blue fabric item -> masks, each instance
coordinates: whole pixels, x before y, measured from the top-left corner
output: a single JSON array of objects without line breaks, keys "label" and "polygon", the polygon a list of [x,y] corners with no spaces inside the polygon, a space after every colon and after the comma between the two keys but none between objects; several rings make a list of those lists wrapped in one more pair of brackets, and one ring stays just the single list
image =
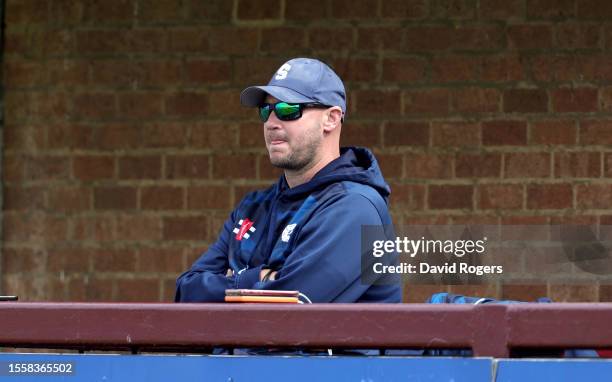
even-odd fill
[{"label": "blue fabric item", "polygon": [[[390,190],[372,153],[364,148],[349,147],[341,149],[341,155],[322,169],[307,183],[289,189],[283,175],[271,188],[246,195],[224,224],[218,239],[190,268],[177,279],[175,302],[222,302],[226,289],[240,288],[282,290],[299,290],[313,302],[382,302],[401,303],[401,287],[399,282],[362,283],[361,225],[392,225],[387,205]],[[275,280],[259,282],[259,273],[262,268],[272,268],[278,271]],[[227,268],[233,269],[234,276],[226,277]],[[385,239],[390,239],[388,230]]]},{"label": "blue fabric item", "polygon": [[260,106],[264,101],[267,93],[279,100],[291,103],[305,103],[314,102],[330,106],[339,106],[345,116],[347,111],[345,89],[342,81],[334,71],[326,64],[318,60],[310,58],[294,58],[283,64],[272,77],[266,86],[252,86],[243,90],[240,96],[240,100],[243,105],[253,107]]}]

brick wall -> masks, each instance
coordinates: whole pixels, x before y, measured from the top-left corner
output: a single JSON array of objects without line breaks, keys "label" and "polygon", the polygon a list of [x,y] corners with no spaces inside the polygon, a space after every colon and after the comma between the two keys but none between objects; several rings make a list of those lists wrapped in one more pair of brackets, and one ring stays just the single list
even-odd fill
[{"label": "brick wall", "polygon": [[[74,300],[169,301],[173,295],[174,279],[213,241],[232,206],[248,191],[270,185],[280,174],[267,163],[260,126],[252,110],[239,107],[238,92],[247,85],[266,82],[279,64],[294,56],[313,56],[328,61],[344,79],[349,94],[347,123],[343,130],[343,143],[373,147],[393,191],[392,208],[396,224],[443,222],[511,223],[610,222],[612,201],[612,2],[601,0],[311,0],[246,0],[224,1],[177,0],[49,1],[7,0],[4,60],[5,112],[3,167],[4,205],[3,209],[2,292],[22,295],[23,300]],[[548,295],[558,300],[611,300],[612,289],[605,285],[552,285],[543,280],[535,285],[453,287],[448,290],[520,298]],[[447,288],[423,285],[406,288],[407,301],[421,301],[429,293]]]}]

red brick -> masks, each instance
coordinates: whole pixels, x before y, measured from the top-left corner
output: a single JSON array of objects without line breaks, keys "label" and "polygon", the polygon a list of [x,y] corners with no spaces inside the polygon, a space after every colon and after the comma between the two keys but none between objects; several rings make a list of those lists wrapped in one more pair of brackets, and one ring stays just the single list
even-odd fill
[{"label": "red brick", "polygon": [[97,127],[93,132],[93,141],[97,148],[105,150],[113,150],[130,149],[138,147],[142,142],[140,126],[128,125],[113,125],[105,125]]},{"label": "red brick", "polygon": [[39,181],[42,180],[67,180],[70,176],[70,167],[71,167],[69,158],[61,156],[45,156],[41,155],[28,158],[26,163],[25,174],[26,179]]},{"label": "red brick", "polygon": [[608,55],[582,55],[577,58],[576,67],[577,65],[577,73],[583,81],[609,81],[612,77],[612,56]]},{"label": "red brick", "polygon": [[47,258],[47,271],[52,272],[89,273],[90,251],[81,249],[62,248],[57,250],[50,249]]},{"label": "red brick", "polygon": [[609,209],[612,204],[612,186],[608,184],[580,184],[576,186],[576,194],[577,208],[584,209]]},{"label": "red brick", "polygon": [[4,66],[4,83],[7,89],[13,89],[28,88],[47,85],[47,80],[44,66],[38,62],[30,60],[6,60]]},{"label": "red brick", "polygon": [[[257,29],[252,28],[233,27],[216,27],[212,29],[207,33],[209,38],[210,47],[210,51],[217,54],[234,55],[251,55],[258,51],[259,43],[259,33]],[[293,39],[289,38],[285,40],[291,41]]]},{"label": "red brick", "polygon": [[453,29],[452,38],[453,38],[452,45],[454,49],[465,50],[497,50],[505,48],[505,36],[506,32],[505,29],[500,26],[467,26]]},{"label": "red brick", "polygon": [[96,277],[87,278],[84,284],[85,292],[85,300],[88,302],[96,301],[101,302],[109,302],[113,300],[113,293],[114,279],[111,279]]},{"label": "red brick", "polygon": [[598,98],[597,89],[593,88],[565,89],[552,90],[552,102],[554,111],[561,112],[586,112],[597,111],[598,107]]},{"label": "red brick", "polygon": [[348,59],[340,58],[333,61],[331,65],[337,74],[345,83],[350,82],[372,82],[372,76],[377,74],[377,60],[356,58]]},{"label": "red brick", "polygon": [[258,0],[254,1],[250,0],[238,0],[236,7],[237,7],[237,16],[238,20],[254,20],[279,19],[282,17],[281,12],[282,8],[281,4],[281,0]]},{"label": "red brick", "polygon": [[479,208],[484,209],[501,209],[518,210],[522,209],[524,196],[523,186],[516,184],[490,184],[488,185],[481,185],[479,188]]},{"label": "red brick", "polygon": [[191,0],[189,4],[189,12],[188,17],[201,22],[205,21],[217,23],[222,23],[230,21],[232,14],[233,2],[229,2],[224,0],[210,0],[205,2],[198,0]]},{"label": "red brick", "polygon": [[[535,226],[540,225],[549,225],[549,218],[545,216],[507,216],[501,218],[501,225],[527,226],[531,225]],[[538,230],[534,231],[539,234],[542,231]],[[519,239],[521,240],[525,240],[525,236]],[[524,229],[528,230],[531,228],[527,227]],[[516,228],[512,227],[510,228],[513,230]],[[509,239],[504,236],[503,239]],[[513,238],[508,238],[511,240]]]},{"label": "red brick", "polygon": [[474,191],[473,186],[465,185],[429,185],[428,201],[429,209],[473,209],[473,193]]},{"label": "red brick", "polygon": [[49,199],[48,206],[50,211],[67,212],[81,212],[90,210],[92,202],[92,194],[91,189],[83,187],[62,187],[60,188],[50,188],[48,197]]},{"label": "red brick", "polygon": [[45,6],[41,6],[40,2],[35,0],[22,0],[18,1],[11,1],[7,2],[4,12],[6,19],[5,21],[7,25],[20,24],[25,24],[42,23],[48,20],[48,8]]},{"label": "red brick", "polygon": [[149,216],[138,214],[136,215],[123,215],[118,217],[117,222],[117,240],[136,241],[157,241],[161,239],[161,219],[157,216]]},{"label": "red brick", "polygon": [[37,187],[30,187],[19,184],[14,186],[5,186],[3,189],[3,205],[5,210],[42,210],[46,208],[45,197],[45,188]]},{"label": "red brick", "polygon": [[139,279],[121,279],[116,281],[117,287],[117,293],[116,300],[124,302],[156,302],[160,301],[160,282],[158,278],[150,279],[141,278]]},{"label": "red brick", "polygon": [[451,178],[452,174],[452,157],[448,155],[428,153],[424,154],[406,154],[406,178],[411,179],[444,179]]},{"label": "red brick", "polygon": [[493,56],[491,57],[487,56],[482,59],[481,79],[488,81],[517,81],[525,78],[523,71],[523,63],[521,57],[514,55],[509,56]]},{"label": "red brick", "polygon": [[527,50],[536,49],[547,49],[552,48],[552,32],[550,26],[540,25],[514,25],[508,27],[508,44],[511,49]]},{"label": "red brick", "polygon": [[555,154],[555,176],[563,178],[600,178],[602,173],[601,164],[601,154],[592,152],[560,152]]},{"label": "red brick", "polygon": [[181,81],[182,63],[178,60],[166,59],[168,60],[132,60],[130,73],[128,77],[141,87],[160,87],[164,88],[170,85],[175,85]]},{"label": "red brick", "polygon": [[[260,121],[256,123],[243,123],[239,125],[239,146],[243,148],[260,148],[265,147],[265,141],[263,135],[263,125]],[[343,137],[345,133],[343,130],[341,137]]]},{"label": "red brick", "polygon": [[87,62],[82,60],[75,60],[60,59],[56,60],[49,60],[46,65],[49,84],[51,86],[59,88],[73,88],[87,85],[89,75]]},{"label": "red brick", "polygon": [[116,116],[117,112],[116,98],[113,94],[99,93],[91,93],[89,94],[82,94],[74,96],[74,115],[78,118],[93,120],[100,120],[112,118]]},{"label": "red brick", "polygon": [[3,275],[9,274],[30,273],[42,273],[46,271],[45,266],[46,259],[44,252],[25,248],[3,248],[2,265]]},{"label": "red brick", "polygon": [[170,94],[166,99],[166,113],[171,116],[176,116],[189,117],[206,115],[208,111],[208,95],[204,93],[177,93],[175,94]]},{"label": "red brick", "polygon": [[525,10],[524,2],[520,0],[480,0],[479,9],[480,18],[486,20],[502,20],[506,21],[510,19],[520,19],[524,18]]},{"label": "red brick", "polygon": [[591,49],[600,47],[601,35],[601,27],[598,25],[570,24],[561,24],[556,27],[556,43],[558,48],[565,49]]},{"label": "red brick", "polygon": [[477,79],[478,74],[480,71],[480,64],[481,62],[479,57],[459,55],[453,55],[451,56],[437,56],[433,58],[431,76],[433,81],[437,83],[464,81],[473,81]]},{"label": "red brick", "polygon": [[252,179],[256,177],[256,156],[249,154],[236,154],[232,155],[217,155],[213,158],[212,175],[215,179],[241,178]]},{"label": "red brick", "polygon": [[427,62],[424,59],[415,57],[399,57],[397,58],[384,58],[382,64],[382,80],[395,83],[408,83],[423,82],[425,79],[425,71],[427,66]]},{"label": "red brick", "polygon": [[602,87],[601,90],[600,102],[599,102],[601,110],[606,111],[612,111],[612,88],[610,87]]},{"label": "red brick", "polygon": [[173,155],[166,157],[166,178],[171,179],[207,179],[209,176],[209,159],[207,155],[180,155],[182,156]]},{"label": "red brick", "polygon": [[600,285],[599,288],[599,301],[602,302],[612,302],[612,285]]},{"label": "red brick", "polygon": [[481,284],[477,285],[449,285],[449,292],[453,293],[467,296],[486,297],[490,297],[497,298],[497,286],[494,284]]},{"label": "red brick", "polygon": [[399,154],[390,154],[376,153],[376,158],[383,174],[386,179],[391,178],[400,178],[402,175],[403,155]]},{"label": "red brick", "polygon": [[336,0],[332,5],[332,17],[338,19],[362,19],[375,18],[377,15],[376,8],[377,10],[377,1],[373,0],[358,0],[354,1],[346,0]]},{"label": "red brick", "polygon": [[375,51],[386,50],[397,51],[401,50],[401,37],[402,29],[397,27],[362,27],[357,30],[357,48],[361,51]]},{"label": "red brick", "polygon": [[173,0],[141,0],[138,7],[138,17],[139,23],[160,22],[168,23],[169,22],[174,22],[182,19],[185,12],[184,9],[184,3],[178,3]]},{"label": "red brick", "polygon": [[454,111],[462,113],[495,112],[499,112],[501,103],[501,93],[498,89],[482,88],[462,88],[453,91],[452,96],[452,106]]},{"label": "red brick", "polygon": [[71,218],[73,228],[72,239],[77,240],[90,241],[96,241],[101,243],[114,241],[116,239],[115,230],[115,221],[114,217],[110,217],[97,215],[94,216],[76,217]]},{"label": "red brick", "polygon": [[231,63],[227,60],[222,59],[218,60],[202,59],[198,59],[185,62],[185,74],[187,83],[192,84],[216,84],[229,83],[231,76]]},{"label": "red brick", "polygon": [[119,117],[126,119],[135,119],[140,121],[155,118],[162,115],[163,105],[163,97],[160,93],[148,92],[141,92],[139,93],[124,93],[120,95],[118,100],[119,106]]},{"label": "red brick", "polygon": [[96,30],[79,30],[75,32],[76,50],[82,54],[115,54],[126,53],[128,50],[128,38],[127,31],[123,29],[118,29],[104,30],[100,29]]},{"label": "red brick", "polygon": [[482,123],[482,135],[483,145],[497,146],[500,145],[525,145],[527,142],[527,127],[524,121],[491,121]]},{"label": "red brick", "polygon": [[[341,130],[341,146],[364,146],[369,147],[378,146],[380,143],[380,129],[378,124],[370,123],[354,123],[352,122]],[[257,141],[257,146],[261,145],[261,137]],[[241,137],[242,139],[242,132]]]},{"label": "red brick", "polygon": [[122,210],[135,209],[137,204],[136,189],[132,187],[112,186],[108,186],[106,187],[97,187],[94,191],[94,208],[100,210]]},{"label": "red brick", "polygon": [[[430,138],[430,127],[428,123],[408,122],[401,123],[399,122],[388,122],[384,128],[384,138],[385,146],[428,146]],[[367,144],[364,146],[368,146],[372,144]]]},{"label": "red brick", "polygon": [[190,187],[187,191],[187,208],[191,210],[214,209],[228,209],[232,207],[229,204],[231,196],[230,190],[224,186],[203,186],[201,187]]},{"label": "red brick", "polygon": [[415,210],[423,210],[425,205],[425,185],[413,185],[395,184],[397,185],[391,185],[390,208],[404,211]]},{"label": "red brick", "polygon": [[561,20],[573,17],[575,16],[575,0],[532,0],[527,3],[527,18],[533,19]]},{"label": "red brick", "polygon": [[142,141],[143,147],[152,148],[181,148],[185,147],[188,137],[188,127],[186,124],[174,122],[162,122],[149,125],[146,125],[141,128],[143,136],[143,140]]},{"label": "red brick", "polygon": [[434,51],[440,51],[449,49],[453,45],[454,33],[456,32],[453,28],[433,26],[415,26],[405,28],[403,37],[404,45],[402,51],[416,52],[423,51],[429,52]]},{"label": "red brick", "polygon": [[137,259],[138,258],[136,270],[137,272],[146,273],[152,273],[169,272],[174,274],[178,274],[185,270],[183,263],[183,250],[178,248],[164,248],[160,249],[156,248],[148,248],[138,251]]},{"label": "red brick", "polygon": [[548,295],[547,290],[547,286],[544,284],[520,284],[516,285],[512,284],[506,284],[502,286],[502,293],[501,298],[505,299],[523,301],[530,302],[535,301],[541,297],[545,297]]},{"label": "red brick", "polygon": [[19,156],[10,155],[4,154],[2,166],[3,181],[7,182],[16,181],[22,181],[25,177],[25,161],[23,157]]},{"label": "red brick", "polygon": [[477,154],[457,154],[455,165],[455,173],[458,178],[499,178],[501,174],[501,154],[493,153],[479,153]]},{"label": "red brick", "polygon": [[97,24],[108,22],[122,22],[127,23],[132,21],[136,4],[131,0],[118,0],[111,2],[96,2],[86,3],[84,7],[83,19],[87,22]]},{"label": "red brick", "polygon": [[407,91],[403,93],[404,113],[408,115],[413,114],[426,114],[443,115],[448,114],[450,105],[450,94],[448,89],[429,89],[427,90],[423,90]]},{"label": "red brick", "polygon": [[538,178],[549,177],[551,173],[550,165],[551,155],[547,153],[509,153],[505,155],[505,178]]},{"label": "red brick", "polygon": [[132,29],[127,32],[127,37],[128,49],[130,53],[162,53],[168,51],[168,40],[169,38],[166,30],[153,28],[143,29]]},{"label": "red brick", "polygon": [[546,112],[548,109],[548,96],[546,90],[536,89],[510,89],[503,92],[503,108],[504,112],[509,113],[516,112],[523,113]]},{"label": "red brick", "polygon": [[141,197],[140,208],[144,210],[179,210],[184,208],[184,192],[181,187],[167,186],[152,186],[141,188],[140,199]]},{"label": "red brick", "polygon": [[56,217],[39,213],[36,214],[29,212],[28,213],[10,214],[5,213],[3,218],[4,222],[4,239],[6,243],[16,243],[21,245],[25,242],[32,244],[42,244],[49,246],[57,242],[62,242],[66,240],[67,236],[67,219],[63,217]]},{"label": "red brick", "polygon": [[209,103],[208,114],[211,116],[221,117],[225,118],[230,114],[234,119],[247,118],[253,118],[254,113],[256,110],[251,108],[243,107],[240,103],[240,91],[237,89],[232,89],[230,90],[218,90],[209,92]]},{"label": "red brick", "polygon": [[609,2],[597,0],[577,0],[577,14],[579,18],[598,19],[609,19],[612,15],[612,6]]},{"label": "red brick", "polygon": [[406,283],[403,287],[403,294],[402,301],[405,303],[417,303],[421,304],[426,302],[434,293],[447,292],[447,287],[442,285],[416,284],[410,284]]},{"label": "red brick", "polygon": [[607,177],[612,177],[612,154],[606,153],[604,153],[604,176]]},{"label": "red brick", "polygon": [[276,167],[272,166],[269,159],[269,155],[266,154],[258,157],[258,161],[259,179],[266,179],[270,180],[275,181],[283,174],[283,170]]},{"label": "red brick", "polygon": [[46,145],[46,129],[42,126],[6,126],[4,129],[4,147],[11,151],[37,153],[47,148]]},{"label": "red brick", "polygon": [[451,19],[455,20],[468,19],[475,19],[477,6],[475,0],[433,0],[431,7],[431,17],[439,19]]},{"label": "red brick", "polygon": [[579,140],[580,143],[586,145],[603,145],[612,144],[612,121],[587,121],[580,121]]},{"label": "red brick", "polygon": [[136,267],[136,254],[133,250],[113,249],[109,249],[105,250],[98,250],[93,252],[92,261],[93,259],[93,269],[97,272],[134,272]]},{"label": "red brick", "polygon": [[208,219],[205,217],[169,217],[163,219],[163,240],[192,240],[201,241],[205,240],[208,234]]},{"label": "red brick", "polygon": [[234,82],[237,86],[244,86],[244,84],[260,84],[267,83],[278,68],[283,64],[284,60],[280,60],[277,58],[246,57],[242,58],[236,58],[234,61],[234,72],[233,76]]},{"label": "red brick", "polygon": [[550,292],[549,293],[550,298],[555,302],[598,302],[598,293],[599,285],[554,285],[554,284],[549,287]]},{"label": "red brick", "polygon": [[90,61],[89,68],[91,72],[91,83],[97,86],[114,88],[119,87],[126,88],[133,84],[134,78],[133,70],[131,70],[131,64],[125,60],[115,59],[98,59]]},{"label": "red brick", "polygon": [[327,0],[315,0],[307,2],[302,2],[298,0],[286,0],[285,5],[285,19],[295,21],[307,21],[315,19],[320,20],[328,18]]},{"label": "red brick", "polygon": [[386,0],[381,3],[381,13],[383,18],[415,19],[420,19],[426,17],[428,13],[428,5],[426,0]]},{"label": "red brick", "polygon": [[[304,28],[294,27],[276,27],[272,28],[265,28],[261,30],[261,41],[259,49],[263,52],[270,53],[289,54],[292,52],[301,52],[306,46],[306,32]],[[256,51],[256,47],[254,44],[252,51]]]},{"label": "red brick", "polygon": [[161,177],[161,157],[157,155],[152,156],[128,156],[119,158],[118,167],[119,165],[119,179],[157,179]]},{"label": "red brick", "polygon": [[573,55],[558,55],[544,54],[546,55],[536,56],[532,59],[530,64],[534,79],[538,81],[573,81],[578,76],[584,76],[579,72],[577,58]]},{"label": "red brick", "polygon": [[432,146],[455,147],[480,147],[480,124],[466,123],[461,123],[432,123],[431,132],[432,130]]},{"label": "red brick", "polygon": [[356,114],[362,116],[399,115],[401,110],[401,95],[399,91],[358,90],[354,92],[356,99],[354,110],[356,110]]},{"label": "red brick", "polygon": [[535,185],[527,185],[527,209],[565,209],[572,208],[573,201],[572,190],[572,186],[569,184],[539,184]]},{"label": "red brick", "polygon": [[[345,49],[351,49],[354,45],[354,37],[355,33],[352,28],[341,28],[319,27],[313,27],[308,29],[308,39],[310,48],[317,51],[336,51],[338,47],[342,47]],[[303,3],[296,7],[300,8],[307,3]]]},{"label": "red brick", "polygon": [[564,120],[556,121],[558,120],[546,120],[544,121],[533,122],[530,127],[530,143],[537,144],[568,145],[572,145],[576,144],[577,138],[577,132],[578,130],[575,122]]},{"label": "red brick", "polygon": [[173,28],[169,30],[169,34],[168,49],[172,52],[206,53],[211,51],[210,43],[209,39],[211,30],[205,27],[185,27],[181,28]]}]

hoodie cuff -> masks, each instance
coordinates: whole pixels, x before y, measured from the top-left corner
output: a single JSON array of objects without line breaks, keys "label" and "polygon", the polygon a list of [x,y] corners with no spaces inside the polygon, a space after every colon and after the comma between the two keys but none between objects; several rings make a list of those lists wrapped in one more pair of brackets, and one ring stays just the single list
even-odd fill
[{"label": "hoodie cuff", "polygon": [[259,281],[260,273],[263,268],[263,265],[254,268],[250,268],[237,275],[236,282],[236,289],[252,289],[255,284]]}]

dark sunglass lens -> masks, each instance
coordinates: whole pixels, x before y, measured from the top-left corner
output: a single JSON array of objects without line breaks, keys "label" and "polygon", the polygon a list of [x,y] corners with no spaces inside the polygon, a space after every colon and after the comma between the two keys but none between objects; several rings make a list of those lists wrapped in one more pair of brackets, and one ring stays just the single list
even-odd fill
[{"label": "dark sunglass lens", "polygon": [[287,121],[296,119],[300,118],[301,114],[301,109],[299,104],[289,104],[284,102],[280,102],[275,105],[275,112],[277,117],[281,120]]},{"label": "dark sunglass lens", "polygon": [[259,115],[262,122],[266,122],[268,119],[271,112],[270,105],[265,105],[261,107],[259,107]]}]

